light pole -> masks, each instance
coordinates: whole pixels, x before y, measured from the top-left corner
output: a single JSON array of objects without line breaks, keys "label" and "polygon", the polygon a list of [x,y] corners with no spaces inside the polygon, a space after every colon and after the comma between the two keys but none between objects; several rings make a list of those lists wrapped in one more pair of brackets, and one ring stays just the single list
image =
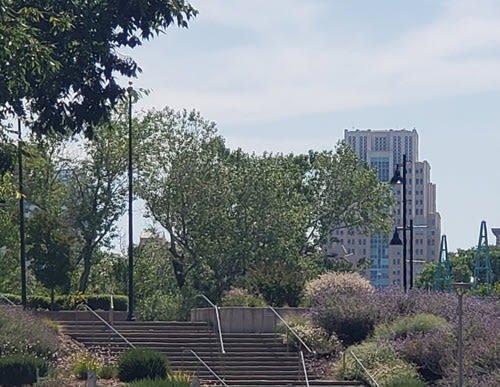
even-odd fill
[{"label": "light pole", "polygon": [[22,120],[18,119],[18,157],[19,179],[19,223],[20,245],[20,255],[21,277],[21,302],[25,310],[27,306],[26,285],[26,263],[25,240],[24,213],[24,204],[23,181],[22,156],[22,130],[21,121]]},{"label": "light pole", "polygon": [[134,297],[133,274],[134,270],[133,251],[133,175],[132,152],[132,92],[133,90],[131,85],[127,88],[128,94],[128,183],[129,187],[128,191],[128,225],[129,229],[128,260],[128,315],[127,319],[130,321],[135,321],[134,310]]},{"label": "light pole", "polygon": [[[399,164],[396,169],[393,177],[390,182],[390,184],[402,184],[403,196],[403,217],[403,224],[402,228],[403,232],[403,242],[402,240],[403,250],[403,260],[402,264],[403,276],[403,288],[406,293],[407,289],[407,268],[406,264],[407,250],[407,239],[406,235],[407,225],[407,211],[406,188],[406,154],[403,155],[402,172],[402,177],[399,171]],[[397,234],[397,229],[396,227],[394,236],[390,243],[392,245],[396,245],[401,244],[401,240]],[[397,239],[395,238],[397,235]]]},{"label": "light pole", "polygon": [[466,291],[470,288],[471,284],[463,282],[459,282],[457,283],[452,283],[452,288],[457,292],[458,298],[458,306],[457,310],[458,318],[458,349],[457,353],[458,361],[458,387],[463,387],[463,338],[462,334],[463,326],[463,296]]}]

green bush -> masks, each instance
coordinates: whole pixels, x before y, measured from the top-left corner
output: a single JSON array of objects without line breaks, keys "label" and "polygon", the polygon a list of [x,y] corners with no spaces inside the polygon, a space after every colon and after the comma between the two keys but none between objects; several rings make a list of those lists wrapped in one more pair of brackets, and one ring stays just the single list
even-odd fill
[{"label": "green bush", "polygon": [[428,384],[421,380],[417,378],[409,376],[403,376],[396,376],[388,380],[384,385],[384,387],[426,387],[429,385]]},{"label": "green bush", "polygon": [[[343,349],[342,344],[335,334],[329,335],[326,331],[319,327],[313,326],[311,321],[303,317],[285,318],[287,323],[306,344],[314,351],[320,354],[337,354]],[[286,344],[290,345],[296,348],[300,348],[300,342],[287,328],[284,324],[281,323],[277,325],[277,331],[281,336]]]},{"label": "green bush", "polygon": [[354,294],[339,294],[331,290],[322,294],[321,299],[316,299],[315,304],[311,310],[312,317],[315,324],[321,327],[330,334],[335,333],[345,346],[347,346],[361,341],[368,337],[373,331],[379,312],[373,302],[373,294],[365,291],[359,291]]},{"label": "green bush", "polygon": [[[95,310],[106,310],[104,311],[110,310],[110,294],[101,294],[99,295],[87,295],[87,305],[91,308]],[[113,302],[114,310],[119,311],[126,311],[128,306],[128,297],[123,295],[113,295]]]},{"label": "green bush", "polygon": [[246,276],[246,283],[245,287],[255,293],[262,294],[267,303],[271,305],[280,307],[285,306],[295,307],[299,305],[304,285],[306,280],[303,268],[298,263],[278,261],[270,262],[262,261],[249,270]]},{"label": "green bush", "polygon": [[168,379],[158,379],[160,378],[153,379],[149,378],[136,381],[127,384],[126,387],[190,387],[191,385],[190,377],[188,376],[185,377],[184,380],[178,380],[170,378],[170,374]]},{"label": "green bush", "polygon": [[178,372],[171,373],[173,374],[168,374],[167,379],[163,379],[157,378],[153,379],[149,378],[139,380],[127,384],[127,387],[191,387],[191,377],[190,375]]},{"label": "green bush", "polygon": [[395,339],[403,339],[414,334],[419,333],[425,334],[437,329],[446,329],[449,325],[447,321],[443,318],[432,314],[423,313],[418,315],[404,317],[390,323],[381,324],[375,327],[374,336],[379,337]]},{"label": "green bush", "polygon": [[73,374],[79,379],[83,379],[83,380],[87,379],[87,375],[88,371],[93,370],[97,372],[100,368],[97,359],[87,352],[82,353],[74,354],[73,359],[72,370]]},{"label": "green bush", "polygon": [[[349,348],[349,350],[356,355],[363,365],[380,385],[384,386],[396,377],[405,378],[409,380],[413,379],[418,380],[418,375],[414,366],[398,357],[397,353],[392,346],[386,343],[370,341]],[[335,365],[334,370],[335,376],[349,380],[361,380],[365,382],[369,385],[372,385],[368,376],[362,371],[354,359],[350,354],[346,354],[345,365],[345,369],[342,360]]]},{"label": "green bush", "polygon": [[223,295],[222,302],[222,306],[232,306],[255,307],[266,307],[267,305],[266,301],[262,298],[251,295],[246,289],[233,287]]},{"label": "green bush", "polygon": [[117,369],[114,367],[110,365],[104,365],[98,370],[98,374],[99,378],[106,379],[111,379],[117,376]]},{"label": "green bush", "polygon": [[165,378],[169,369],[168,360],[163,354],[155,350],[149,349],[137,349],[129,349],[121,354],[118,360],[118,376],[121,381],[127,382],[147,378]]},{"label": "green bush", "polygon": [[8,356],[0,357],[0,379],[1,385],[5,387],[12,386],[17,386],[36,383],[37,379],[37,368],[39,376],[46,376],[48,369],[48,363],[43,359],[32,356],[20,355],[12,355]]}]

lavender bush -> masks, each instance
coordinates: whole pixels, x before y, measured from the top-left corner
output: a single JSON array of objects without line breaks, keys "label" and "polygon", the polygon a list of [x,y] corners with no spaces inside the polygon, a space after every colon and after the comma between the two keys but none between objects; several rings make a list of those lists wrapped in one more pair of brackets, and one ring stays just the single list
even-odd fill
[{"label": "lavender bush", "polygon": [[[329,289],[323,289],[313,300],[310,313],[313,321],[329,332],[336,333],[345,346],[368,338],[373,341],[378,340],[372,336],[374,327],[381,324],[387,324],[423,313],[441,317],[447,322],[447,327],[442,324],[434,330],[413,333],[403,337],[393,337],[385,338],[401,358],[416,365],[421,375],[431,384],[442,386],[452,386],[457,384],[457,332],[458,320],[457,309],[458,299],[456,294],[430,292],[414,289],[405,294],[397,289],[388,289],[374,293],[359,291],[349,294],[338,294]],[[485,298],[466,295],[464,299],[463,312],[464,379],[466,385],[483,386],[498,386],[500,362],[500,300],[493,298]]]},{"label": "lavender bush", "polygon": [[44,324],[35,316],[9,306],[0,306],[0,357],[8,355],[31,355],[37,358],[41,358],[50,359],[57,349],[57,337],[55,333]]}]

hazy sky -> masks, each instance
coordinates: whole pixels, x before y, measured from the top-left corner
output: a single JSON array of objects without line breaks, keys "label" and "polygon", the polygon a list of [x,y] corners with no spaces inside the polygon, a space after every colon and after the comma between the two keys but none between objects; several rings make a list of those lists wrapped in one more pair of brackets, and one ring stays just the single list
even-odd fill
[{"label": "hazy sky", "polygon": [[[141,47],[130,52],[143,71],[133,86],[151,89],[151,94],[139,104],[144,108],[166,106],[199,110],[206,119],[213,120],[231,148],[240,147],[248,151],[302,152],[332,148],[343,136],[344,129],[417,129],[420,139],[420,158],[430,161],[432,181],[437,184],[437,205],[442,217],[442,230],[447,236],[450,250],[477,245],[480,221],[486,219],[489,229],[500,226],[500,182],[497,168],[500,142],[500,2],[484,0],[456,1],[422,0],[416,1],[384,0],[191,0],[200,13],[187,30],[173,28]],[[494,236],[489,232],[489,242],[494,244]]]}]

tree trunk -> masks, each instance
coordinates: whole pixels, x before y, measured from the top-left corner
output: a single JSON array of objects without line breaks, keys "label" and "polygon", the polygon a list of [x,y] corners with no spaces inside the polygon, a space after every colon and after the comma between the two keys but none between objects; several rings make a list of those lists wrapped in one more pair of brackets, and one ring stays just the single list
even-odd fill
[{"label": "tree trunk", "polygon": [[54,289],[52,286],[51,291],[51,303],[50,310],[53,311],[55,310],[54,305]]},{"label": "tree trunk", "polygon": [[80,278],[79,289],[80,292],[85,293],[88,283],[88,279],[90,274],[91,264],[92,250],[90,246],[88,246],[84,248],[83,256],[84,266],[83,271]]}]

